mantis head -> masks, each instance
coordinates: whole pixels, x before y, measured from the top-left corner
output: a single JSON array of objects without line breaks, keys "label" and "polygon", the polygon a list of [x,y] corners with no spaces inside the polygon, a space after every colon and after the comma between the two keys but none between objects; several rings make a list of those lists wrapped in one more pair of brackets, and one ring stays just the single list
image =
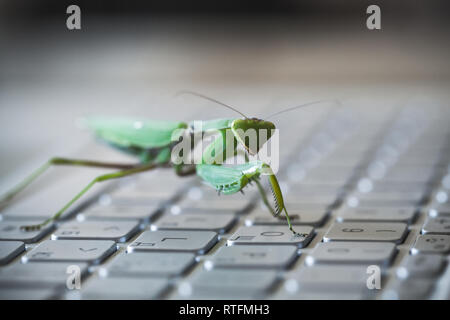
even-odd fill
[{"label": "mantis head", "polygon": [[262,146],[270,139],[273,134],[276,127],[272,122],[263,120],[256,118],[246,118],[244,119],[238,119],[234,120],[231,124],[231,129],[236,139],[245,149],[249,154],[253,155],[257,154]]}]

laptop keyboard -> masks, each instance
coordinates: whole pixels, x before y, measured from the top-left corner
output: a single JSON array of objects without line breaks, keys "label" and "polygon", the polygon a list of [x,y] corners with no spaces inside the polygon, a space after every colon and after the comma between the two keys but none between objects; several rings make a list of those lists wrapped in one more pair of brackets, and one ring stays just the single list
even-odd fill
[{"label": "laptop keyboard", "polygon": [[[34,232],[21,232],[19,226],[42,221],[8,212],[0,222],[0,299],[344,299],[418,299],[449,298],[445,286],[449,279],[447,263],[450,251],[450,204],[447,194],[450,187],[450,148],[448,123],[450,118],[446,109],[407,107],[387,113],[365,115],[364,111],[342,108],[331,112],[300,139],[292,127],[280,132],[289,148],[282,149],[281,167],[278,174],[285,199],[295,230],[302,236],[292,237],[284,217],[273,218],[264,207],[255,188],[246,188],[243,195],[220,196],[194,177],[185,179],[176,177],[171,170],[160,170],[112,184],[81,210],[74,212],[57,224]],[[82,288],[69,288],[67,281],[72,266],[79,268]],[[373,271],[380,270],[380,284],[373,287],[367,282]]]}]

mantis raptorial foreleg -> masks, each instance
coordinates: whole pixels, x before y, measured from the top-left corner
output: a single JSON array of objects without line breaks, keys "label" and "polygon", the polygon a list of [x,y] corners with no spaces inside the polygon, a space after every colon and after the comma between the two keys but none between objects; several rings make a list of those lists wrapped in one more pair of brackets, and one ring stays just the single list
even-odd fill
[{"label": "mantis raptorial foreleg", "polygon": [[70,206],[82,196],[92,187],[99,182],[120,178],[142,172],[151,170],[159,166],[156,164],[146,164],[148,165],[143,165],[130,169],[102,175],[99,176],[94,179],[86,186],[73,198],[62,208],[58,211],[55,215],[41,223],[36,225],[22,226],[21,229],[28,231],[38,230],[49,223],[54,221],[60,217]]},{"label": "mantis raptorial foreleg", "polygon": [[258,179],[254,179],[255,182],[259,191],[264,204],[272,215],[274,217],[278,217],[280,213],[281,212],[275,212],[269,202],[265,191],[263,187]]},{"label": "mantis raptorial foreleg", "polygon": [[117,169],[130,169],[137,166],[137,164],[127,164],[111,163],[95,161],[63,158],[56,157],[49,160],[12,189],[0,198],[0,208],[5,206],[9,202],[20,192],[52,166],[55,165],[81,166],[88,167],[108,168]]},{"label": "mantis raptorial foreleg", "polygon": [[[258,179],[254,179],[255,182],[261,195],[263,202],[266,206],[273,217],[278,218],[282,210],[274,210],[270,204],[267,197],[266,193],[259,180]],[[288,213],[286,208],[283,203],[282,209],[284,210],[286,219],[290,230],[295,234],[293,235],[298,235],[298,233],[294,230]]]}]

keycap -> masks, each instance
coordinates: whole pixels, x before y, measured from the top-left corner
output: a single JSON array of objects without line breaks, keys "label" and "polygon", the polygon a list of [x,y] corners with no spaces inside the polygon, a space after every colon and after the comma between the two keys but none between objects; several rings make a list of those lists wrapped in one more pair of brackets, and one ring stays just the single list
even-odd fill
[{"label": "keycap", "polygon": [[429,298],[434,286],[435,282],[432,280],[425,279],[413,279],[407,280],[395,279],[391,281],[388,288],[382,293],[381,298],[385,300],[420,300]]},{"label": "keycap", "polygon": [[21,287],[31,287],[35,286],[44,287],[55,287],[55,285],[60,285],[65,286],[69,275],[73,273],[72,269],[67,269],[74,266],[79,268],[81,281],[88,272],[88,264],[78,262],[70,263],[37,262],[23,264],[21,263],[16,263],[0,268],[0,287],[6,286]]},{"label": "keycap", "polygon": [[102,261],[116,250],[116,244],[114,241],[106,240],[46,240],[37,245],[37,246],[26,254],[21,260],[25,262],[43,261],[66,262],[86,262],[96,264]]},{"label": "keycap", "polygon": [[245,294],[249,297],[254,297],[262,295],[272,289],[279,279],[276,272],[272,270],[248,270],[226,269],[213,269],[209,271],[200,271],[195,273],[189,278],[179,285],[178,291],[181,296],[189,297],[193,294],[214,297],[219,291],[223,294],[235,294],[238,296]]},{"label": "keycap", "polygon": [[136,186],[134,187],[128,187],[120,188],[111,192],[107,194],[111,199],[111,204],[122,205],[135,205],[150,206],[158,204],[162,199],[170,199],[176,197],[177,190],[173,186],[177,186],[180,184],[173,184],[170,188],[158,188],[157,184],[155,184],[155,188],[153,190],[143,189]]},{"label": "keycap", "polygon": [[269,269],[284,268],[293,263],[298,256],[297,252],[298,250],[296,246],[273,246],[275,245],[261,246],[242,245],[238,246],[228,246],[222,247],[209,259],[205,261],[205,268],[265,268]]},{"label": "keycap", "polygon": [[306,185],[309,184],[321,183],[329,185],[334,185],[341,186],[345,184],[349,178],[351,174],[351,169],[343,171],[341,167],[333,167],[327,168],[321,167],[307,173],[301,181],[301,183]]},{"label": "keycap", "polygon": [[430,277],[434,277],[440,274],[443,270],[445,264],[442,255],[408,255],[396,271],[397,276],[403,279],[407,278]]},{"label": "keycap", "polygon": [[222,212],[227,213],[235,213],[239,214],[244,212],[249,206],[250,202],[248,198],[245,198],[241,201],[229,200],[225,198],[227,196],[215,196],[218,198],[212,199],[203,199],[195,201],[193,200],[185,200],[180,202],[173,206],[174,208],[170,210],[174,210],[183,213],[205,213],[205,214],[217,212],[220,213]]},{"label": "keycap", "polygon": [[443,234],[450,235],[450,218],[438,217],[440,218],[432,218],[428,217],[422,229],[422,234]]},{"label": "keycap", "polygon": [[282,290],[269,299],[280,300],[358,300],[367,299],[366,295],[359,291],[349,291],[345,292],[339,291],[331,291],[333,292],[325,291],[307,291],[297,292],[291,293],[286,290]]},{"label": "keycap", "polygon": [[405,237],[407,232],[407,225],[403,223],[377,223],[373,222],[361,223],[347,223],[334,223],[324,237],[324,241],[385,241],[397,243],[401,243]]},{"label": "keycap", "polygon": [[449,218],[450,216],[450,206],[444,208],[440,206],[436,206],[434,204],[430,210],[429,209],[428,216],[429,216],[433,218],[440,217]]},{"label": "keycap", "polygon": [[186,251],[201,254],[205,253],[211,249],[218,240],[218,233],[211,231],[178,231],[169,230],[165,231],[147,231],[143,233],[127,247],[127,252],[142,251]]},{"label": "keycap", "polygon": [[388,182],[392,181],[396,181],[407,182],[412,184],[419,183],[425,183],[429,181],[432,176],[433,172],[433,168],[429,166],[401,166],[397,165],[395,168],[391,168],[382,180]]},{"label": "keycap", "polygon": [[119,300],[132,299],[139,300],[158,299],[168,287],[169,283],[167,279],[163,278],[99,278],[97,279],[91,279],[81,290],[81,298],[91,300]]},{"label": "keycap", "polygon": [[345,266],[334,266],[316,265],[318,266],[304,267],[290,273],[286,277],[285,286],[288,291],[293,292],[349,292],[366,293],[370,290],[367,288],[367,280],[369,276],[366,266],[353,266],[349,265]]},{"label": "keycap", "polygon": [[3,288],[0,291],[0,300],[48,300],[57,298],[57,292],[52,288],[17,288],[11,287],[13,288]]},{"label": "keycap", "polygon": [[106,221],[89,221],[81,222],[73,221],[62,224],[51,236],[53,240],[71,239],[76,240],[111,240],[119,242],[125,242],[131,237],[139,231],[139,227],[140,225],[138,221],[114,221],[110,222]]},{"label": "keycap", "polygon": [[405,208],[382,208],[378,207],[370,208],[362,208],[358,207],[354,208],[345,207],[339,211],[336,219],[340,222],[401,222],[409,224],[409,223],[413,222],[415,218],[419,211],[413,207]]},{"label": "keycap", "polygon": [[304,194],[300,191],[291,190],[285,195],[283,197],[285,204],[289,204],[291,206],[296,205],[300,207],[302,203],[312,203],[325,206],[330,206],[337,201],[337,194],[318,194],[314,195]]},{"label": "keycap", "polygon": [[25,243],[33,243],[38,241],[44,237],[55,228],[52,224],[44,227],[39,230],[35,231],[24,231],[19,228],[22,226],[29,225],[38,224],[42,222],[42,220],[37,220],[29,221],[31,220],[21,221],[16,221],[6,220],[0,222],[0,240],[14,240],[21,241]]},{"label": "keycap", "polygon": [[227,244],[230,245],[270,245],[268,244],[277,245],[295,245],[300,248],[304,247],[312,240],[314,233],[314,229],[309,226],[297,226],[294,230],[301,235],[294,236],[287,226],[252,226],[248,227],[241,227],[228,239]]},{"label": "keycap", "polygon": [[307,265],[324,264],[350,264],[373,265],[377,265],[381,267],[389,265],[393,258],[396,252],[396,248],[393,243],[371,242],[348,242],[326,242],[318,243],[310,254],[307,256],[305,261]]},{"label": "keycap", "polygon": [[124,253],[116,257],[106,266],[101,269],[99,273],[104,276],[113,277],[118,277],[122,276],[133,277],[158,276],[177,276],[183,274],[184,272],[195,264],[195,255],[191,253],[159,252],[146,252],[144,253]]},{"label": "keycap", "polygon": [[251,298],[259,298],[261,299],[267,295],[266,292],[257,292],[253,293],[232,291],[233,292],[224,291],[217,288],[211,288],[200,290],[199,289],[193,290],[190,286],[183,283],[181,288],[181,294],[177,290],[170,298],[170,300],[247,300]]},{"label": "keycap", "polygon": [[98,205],[94,207],[89,208],[82,212],[77,215],[77,219],[80,221],[87,220],[132,220],[149,221],[160,213],[161,209],[160,205],[144,206],[108,205],[106,206]]},{"label": "keycap", "polygon": [[[324,224],[329,215],[329,211],[325,210],[304,210],[295,211],[289,210],[289,214],[292,225],[307,225],[315,227],[318,227]],[[245,221],[246,226],[261,225],[281,225],[285,226],[287,223],[285,215],[281,214],[277,217],[273,217],[268,211],[256,210],[247,217]]]},{"label": "keycap", "polygon": [[11,261],[13,259],[18,255],[24,251],[25,251],[25,245],[23,242],[19,241],[0,241],[0,265],[4,265]]},{"label": "keycap", "polygon": [[424,196],[424,192],[422,191],[420,192],[399,193],[393,192],[378,192],[358,193],[353,195],[358,199],[360,206],[373,207],[387,207],[410,206],[414,206],[420,203]]},{"label": "keycap", "polygon": [[228,214],[224,213],[220,214],[210,213],[212,214],[177,214],[179,215],[168,214],[164,215],[153,224],[151,226],[151,230],[211,230],[219,233],[223,233],[227,231],[237,222],[237,218],[235,214]]},{"label": "keycap", "polygon": [[424,253],[445,254],[450,252],[450,236],[446,235],[433,235],[427,234],[429,235],[419,235],[417,238],[413,248],[411,250],[412,254]]}]

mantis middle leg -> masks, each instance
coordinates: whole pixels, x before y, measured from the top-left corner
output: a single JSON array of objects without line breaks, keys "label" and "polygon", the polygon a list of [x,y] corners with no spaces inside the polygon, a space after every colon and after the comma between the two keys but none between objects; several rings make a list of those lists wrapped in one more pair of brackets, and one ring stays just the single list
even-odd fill
[{"label": "mantis middle leg", "polygon": [[140,164],[127,164],[111,163],[95,161],[88,160],[72,159],[56,157],[52,158],[32,173],[21,182],[5,194],[0,197],[0,208],[4,207],[7,204],[20,192],[45,172],[49,168],[54,165],[80,166],[91,167],[105,168],[120,169],[124,170],[126,169],[130,169],[139,165]]},{"label": "mantis middle leg", "polygon": [[52,217],[39,224],[35,225],[21,226],[21,230],[30,231],[38,230],[49,223],[54,221],[58,219],[70,206],[80,198],[97,183],[100,182],[124,177],[138,173],[148,171],[159,166],[156,164],[149,164],[145,165],[142,165],[131,169],[119,171],[118,172],[101,175],[95,178],[86,186],[73,198],[62,208]]}]

